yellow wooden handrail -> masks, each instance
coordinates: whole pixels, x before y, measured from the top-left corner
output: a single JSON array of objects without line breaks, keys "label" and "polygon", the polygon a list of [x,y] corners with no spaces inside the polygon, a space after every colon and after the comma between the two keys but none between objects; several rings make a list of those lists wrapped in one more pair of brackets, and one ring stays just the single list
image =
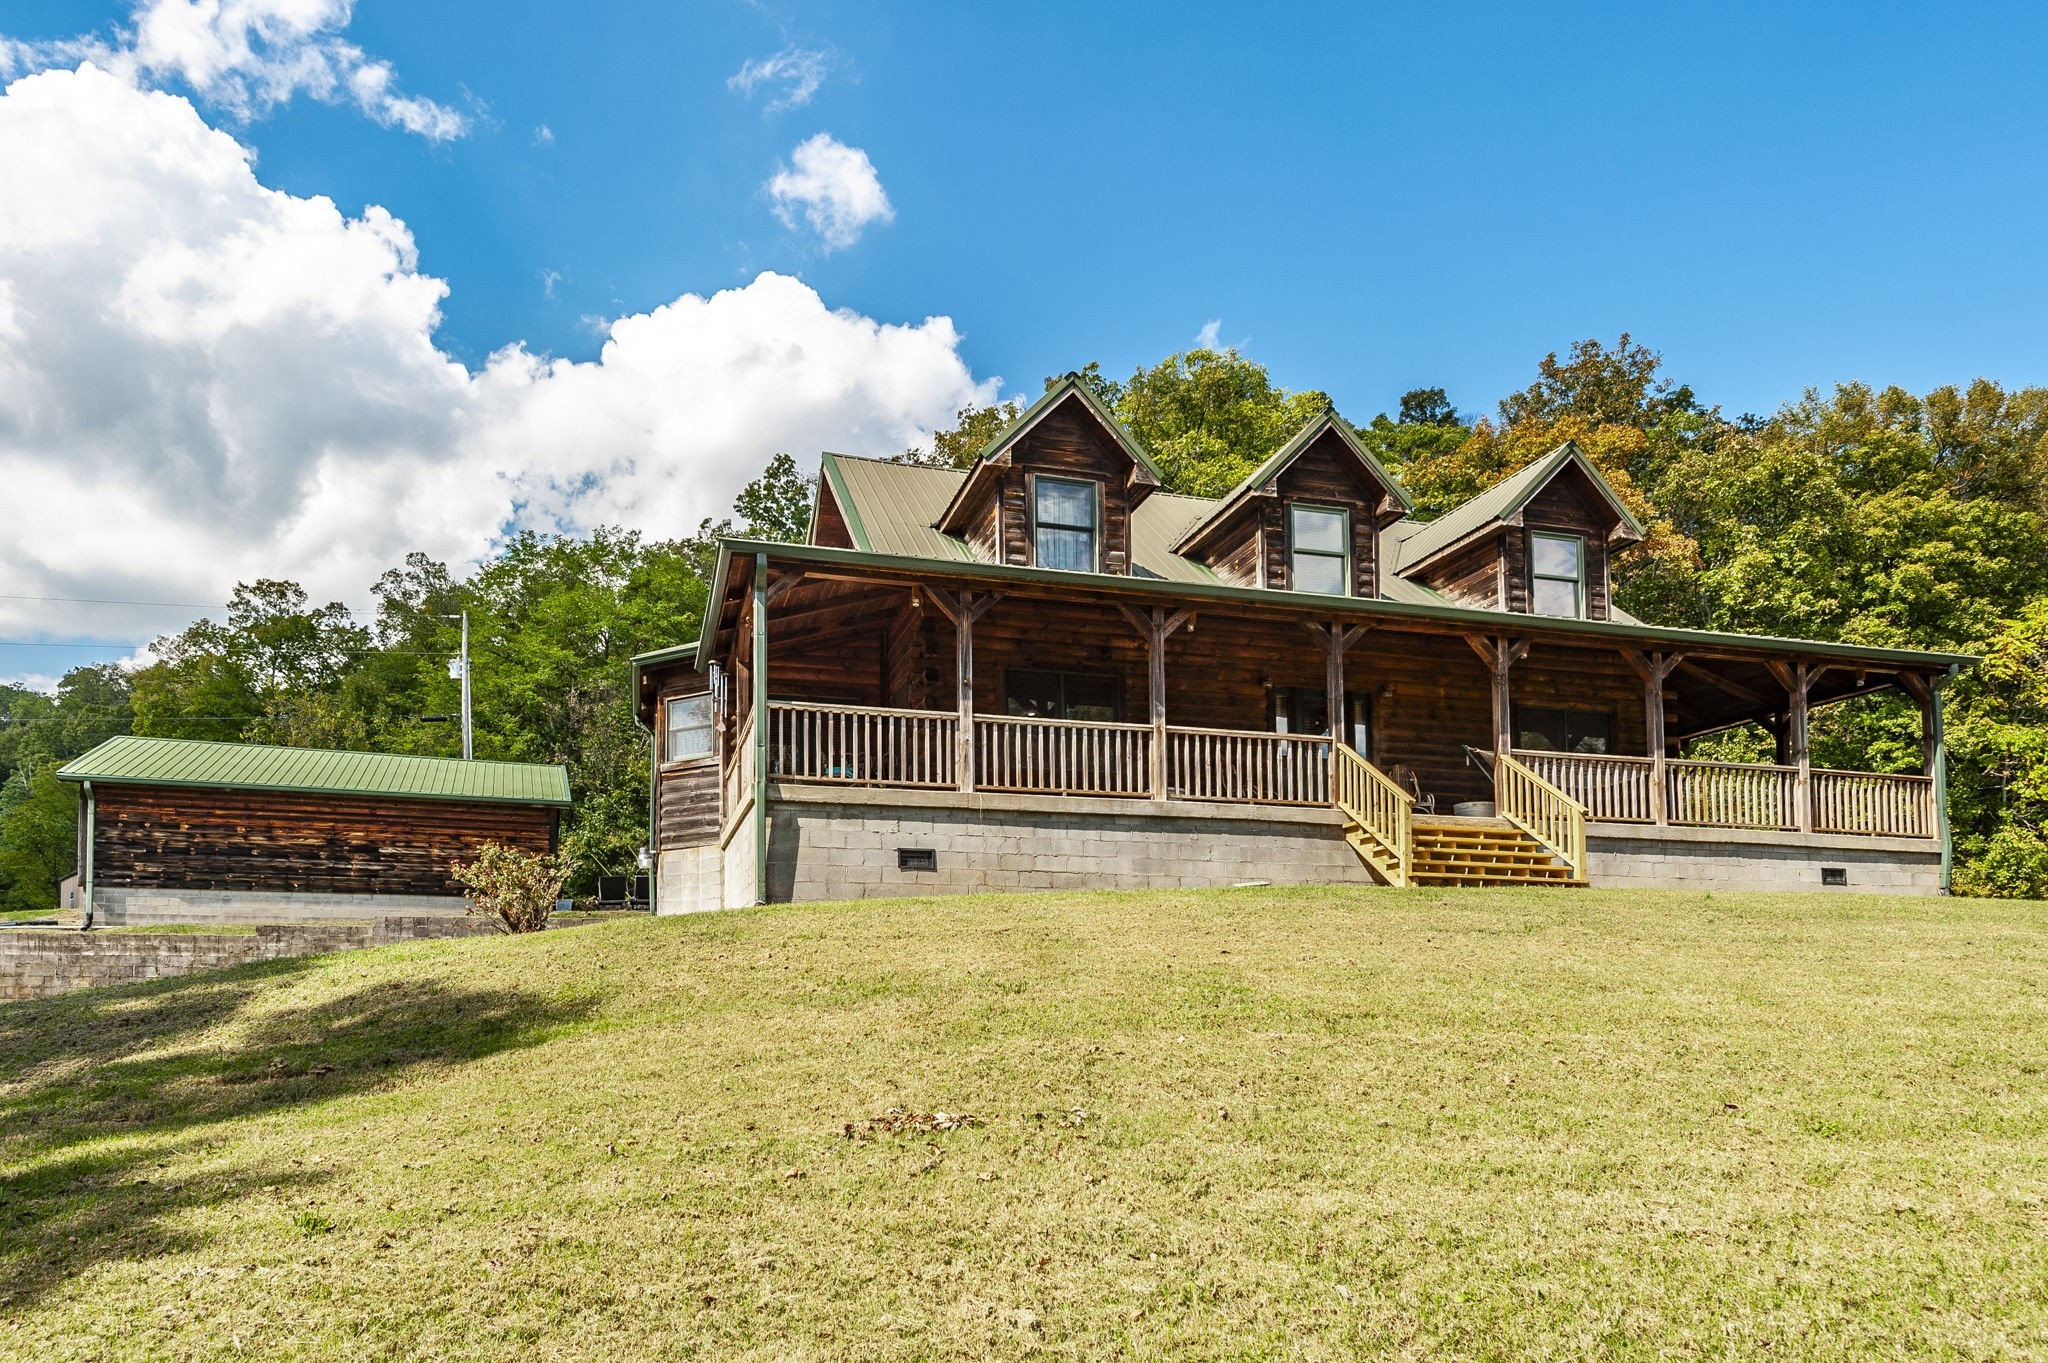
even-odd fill
[{"label": "yellow wooden handrail", "polygon": [[1395,886],[1408,886],[1413,864],[1413,796],[1348,745],[1340,742],[1333,746],[1332,773],[1332,802],[1387,853],[1394,866],[1388,877]]},{"label": "yellow wooden handrail", "polygon": [[1574,880],[1584,883],[1588,877],[1586,820],[1587,810],[1577,800],[1505,752],[1496,756],[1496,813],[1535,839],[1570,868]]}]

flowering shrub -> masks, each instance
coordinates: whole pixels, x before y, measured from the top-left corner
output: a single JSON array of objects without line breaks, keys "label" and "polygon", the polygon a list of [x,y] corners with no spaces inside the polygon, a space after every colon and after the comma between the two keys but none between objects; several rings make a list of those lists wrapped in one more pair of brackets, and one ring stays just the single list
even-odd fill
[{"label": "flowering shrub", "polygon": [[496,919],[506,933],[522,933],[543,930],[572,868],[567,858],[557,855],[540,855],[496,843],[482,843],[472,861],[451,863],[451,874],[463,887],[470,915]]}]

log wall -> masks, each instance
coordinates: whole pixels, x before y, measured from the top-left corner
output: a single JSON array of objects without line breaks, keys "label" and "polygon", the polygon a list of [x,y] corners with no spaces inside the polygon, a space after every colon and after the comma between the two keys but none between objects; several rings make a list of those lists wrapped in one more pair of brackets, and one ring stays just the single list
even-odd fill
[{"label": "log wall", "polygon": [[112,888],[161,888],[437,895],[462,893],[447,871],[451,860],[471,858],[482,843],[495,841],[541,854],[556,846],[557,809],[504,804],[96,784],[95,884]]}]

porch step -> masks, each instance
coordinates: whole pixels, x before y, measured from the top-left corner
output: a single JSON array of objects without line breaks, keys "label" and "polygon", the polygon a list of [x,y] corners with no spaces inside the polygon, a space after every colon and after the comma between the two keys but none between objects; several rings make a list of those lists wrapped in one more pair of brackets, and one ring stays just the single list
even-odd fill
[{"label": "porch step", "polygon": [[1415,818],[1413,825],[1414,855],[1411,879],[1413,884],[1439,886],[1482,885],[1580,885],[1571,870],[1525,832],[1503,819],[1437,816]]}]

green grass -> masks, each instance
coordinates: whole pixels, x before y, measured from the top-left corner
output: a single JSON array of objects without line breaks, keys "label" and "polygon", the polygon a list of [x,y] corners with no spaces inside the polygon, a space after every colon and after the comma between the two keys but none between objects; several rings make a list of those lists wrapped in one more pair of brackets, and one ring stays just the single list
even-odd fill
[{"label": "green grass", "polygon": [[224,923],[165,923],[128,925],[94,929],[94,933],[117,934],[167,934],[223,936],[255,936],[257,931],[253,925]]},{"label": "green grass", "polygon": [[[2048,1350],[2048,905],[1849,897],[1268,890],[975,899],[783,908],[345,953],[0,1008],[0,1356],[33,1358],[1073,1358],[2029,1356]],[[980,1125],[897,1135],[864,1126],[893,1108],[975,1114]]]}]

